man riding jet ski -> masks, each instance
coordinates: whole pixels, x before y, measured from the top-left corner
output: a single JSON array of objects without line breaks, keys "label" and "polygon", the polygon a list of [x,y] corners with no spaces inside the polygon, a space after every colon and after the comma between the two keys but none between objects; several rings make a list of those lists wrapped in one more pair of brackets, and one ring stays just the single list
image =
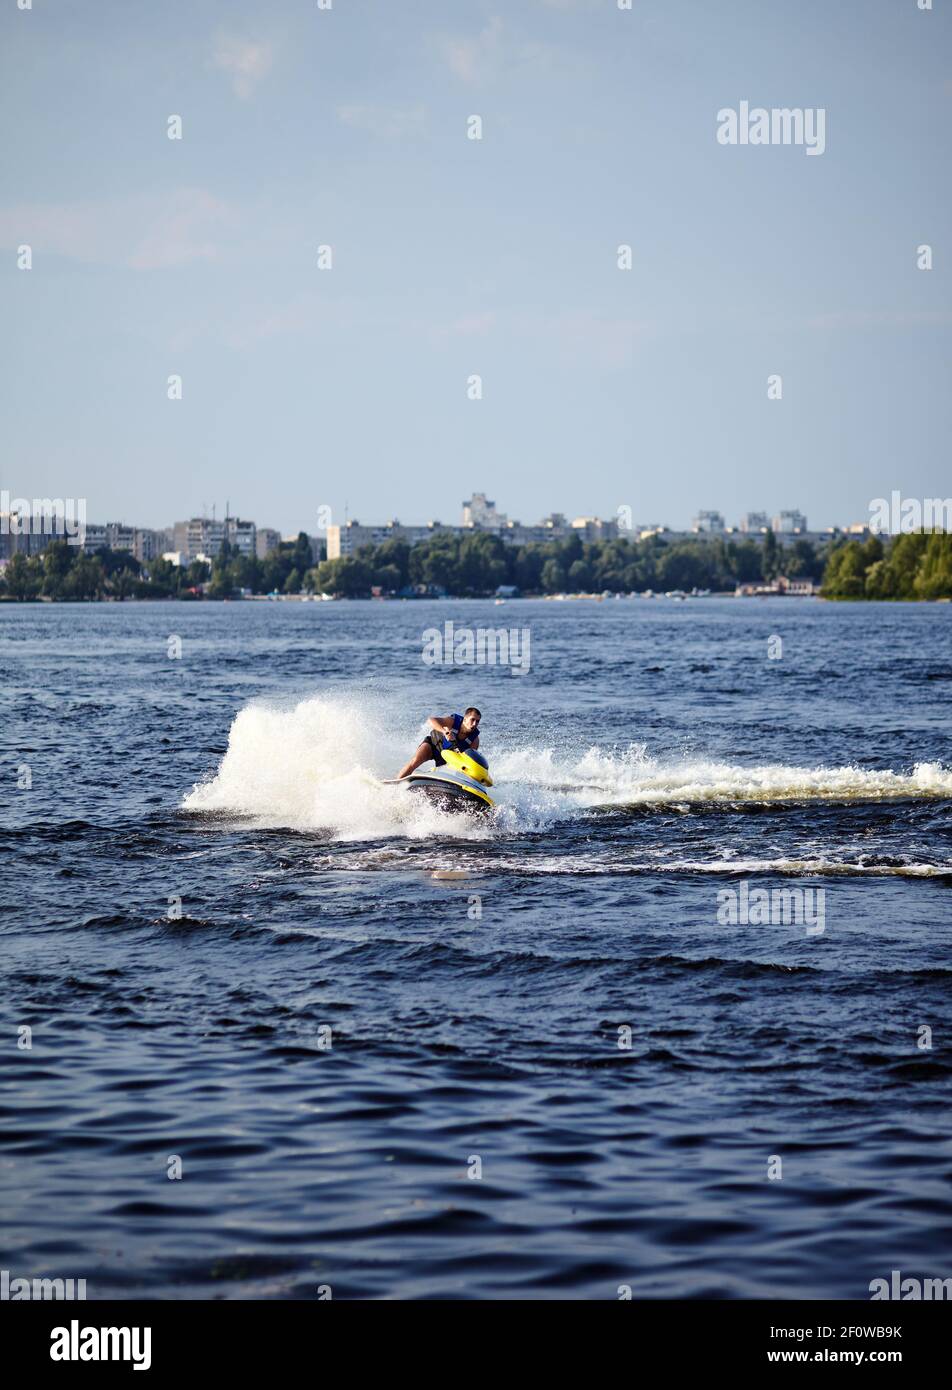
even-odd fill
[{"label": "man riding jet ski", "polygon": [[[494,804],[484,788],[492,785],[486,758],[478,752],[480,711],[470,706],[465,712],[443,717],[431,716],[427,721],[431,730],[418,747],[413,756],[400,772],[396,781],[406,782],[412,789],[421,791],[447,809],[490,810]],[[434,770],[420,771],[422,765],[431,760],[436,764]]]}]

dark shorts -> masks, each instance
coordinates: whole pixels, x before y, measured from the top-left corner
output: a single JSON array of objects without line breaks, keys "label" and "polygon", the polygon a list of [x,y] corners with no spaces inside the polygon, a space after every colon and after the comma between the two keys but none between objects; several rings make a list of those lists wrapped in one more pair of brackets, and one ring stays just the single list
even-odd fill
[{"label": "dark shorts", "polygon": [[443,736],[435,731],[433,731],[423,740],[420,746],[425,747],[429,750],[429,754],[435,761],[437,766],[444,766],[444,760],[442,756],[442,742]]}]

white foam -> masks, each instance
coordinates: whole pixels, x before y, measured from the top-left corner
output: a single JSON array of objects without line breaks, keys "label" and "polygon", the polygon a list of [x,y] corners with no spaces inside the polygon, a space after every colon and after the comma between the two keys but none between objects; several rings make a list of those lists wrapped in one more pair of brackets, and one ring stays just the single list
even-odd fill
[{"label": "white foam", "polygon": [[558,791],[579,806],[597,806],[713,802],[881,800],[930,797],[952,798],[952,772],[935,763],[919,763],[911,773],[843,767],[805,767],[782,764],[735,765],[694,758],[656,759],[649,756],[644,745],[631,745],[625,750],[607,753],[596,746],[574,761],[559,762],[553,750],[524,750],[495,761],[494,772],[501,782],[530,780]]},{"label": "white foam", "polygon": [[[382,785],[380,777],[393,777],[422,735],[422,730],[408,729],[402,739],[395,734],[392,713],[366,696],[329,698],[320,695],[286,707],[256,701],[240,711],[232,724],[226,752],[213,778],[198,785],[183,800],[184,809],[195,812],[222,812],[252,818],[256,825],[304,830],[326,830],[343,840],[376,838],[395,835],[423,838],[447,831],[449,817],[425,797],[409,794],[404,788]],[[455,817],[451,820],[451,833],[471,837],[482,833],[474,818]]]},{"label": "white foam", "polygon": [[215,774],[184,797],[184,809],[195,812],[219,812],[251,817],[257,825],[326,832],[347,841],[402,836],[421,839],[440,833],[479,839],[508,830],[532,830],[589,809],[631,805],[797,801],[876,801],[903,798],[952,798],[952,772],[935,763],[920,763],[911,773],[843,767],[802,767],[773,763],[745,766],[693,758],[651,758],[643,744],[608,751],[595,746],[577,754],[548,747],[488,748],[499,806],[494,818],[450,816],[423,797],[380,784],[408,757],[422,733],[421,726],[399,725],[383,701],[361,695],[316,696],[287,706],[255,701],[240,711],[233,722],[225,754]]}]

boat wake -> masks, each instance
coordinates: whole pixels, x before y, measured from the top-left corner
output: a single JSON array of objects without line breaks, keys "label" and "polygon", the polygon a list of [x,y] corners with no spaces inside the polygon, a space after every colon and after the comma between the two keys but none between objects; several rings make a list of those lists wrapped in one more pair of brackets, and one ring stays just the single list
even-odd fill
[{"label": "boat wake", "polygon": [[935,763],[920,763],[910,772],[859,769],[855,767],[804,767],[779,764],[736,765],[699,759],[654,759],[643,745],[631,745],[623,751],[604,752],[596,746],[568,764],[553,750],[523,750],[495,760],[494,767],[500,783],[529,781],[572,799],[578,807],[612,807],[714,802],[731,804],[781,802],[875,802],[900,799],[952,798],[952,772]]},{"label": "boat wake", "polygon": [[583,814],[628,807],[735,806],[769,803],[861,803],[952,798],[952,771],[934,763],[921,763],[910,771],[870,770],[853,767],[804,767],[767,763],[748,766],[689,758],[653,758],[643,744],[608,750],[597,747],[574,751],[534,746],[494,746],[492,764],[499,805],[493,816],[477,820],[453,815],[397,786],[382,785],[423,734],[419,726],[400,727],[384,704],[365,695],[316,696],[288,705],[254,701],[239,712],[230,730],[227,750],[216,771],[184,797],[182,808],[187,812],[249,819],[255,826],[320,832],[339,840],[367,840],[400,836],[420,840],[441,834],[481,840],[506,831],[529,831]]}]

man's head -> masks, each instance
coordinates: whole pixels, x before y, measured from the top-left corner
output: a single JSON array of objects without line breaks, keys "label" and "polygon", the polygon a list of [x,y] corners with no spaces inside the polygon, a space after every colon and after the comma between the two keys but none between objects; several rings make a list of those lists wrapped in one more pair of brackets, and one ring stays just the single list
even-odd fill
[{"label": "man's head", "polygon": [[468,707],[464,713],[460,731],[464,735],[470,735],[479,724],[481,717],[480,711],[475,707]]}]

